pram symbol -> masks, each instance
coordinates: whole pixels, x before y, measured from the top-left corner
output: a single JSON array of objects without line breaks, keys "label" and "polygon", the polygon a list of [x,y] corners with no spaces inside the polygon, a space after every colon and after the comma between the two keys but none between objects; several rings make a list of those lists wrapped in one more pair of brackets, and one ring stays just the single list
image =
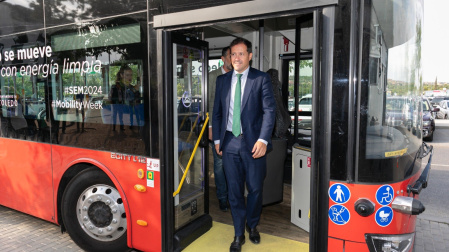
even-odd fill
[{"label": "pram symbol", "polygon": [[388,221],[388,216],[389,218],[390,213],[386,213],[383,211],[382,210],[379,214],[380,220],[381,222],[385,222]]},{"label": "pram symbol", "polygon": [[383,206],[377,210],[375,217],[376,222],[379,226],[384,227],[388,226],[392,221],[393,217],[393,211],[391,207],[387,206]]}]

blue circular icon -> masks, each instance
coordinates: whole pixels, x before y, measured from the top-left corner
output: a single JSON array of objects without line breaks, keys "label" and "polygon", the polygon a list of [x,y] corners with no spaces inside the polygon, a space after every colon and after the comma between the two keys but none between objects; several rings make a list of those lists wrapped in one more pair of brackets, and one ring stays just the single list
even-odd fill
[{"label": "blue circular icon", "polygon": [[329,189],[329,196],[333,202],[334,202],[338,204],[342,204],[347,203],[351,196],[351,193],[347,186],[343,184],[337,183],[335,184],[333,184]]},{"label": "blue circular icon", "polygon": [[348,223],[350,219],[350,213],[348,209],[345,206],[341,205],[335,205],[331,206],[328,213],[329,215],[330,220],[334,223],[338,225],[344,225]]},{"label": "blue circular icon", "polygon": [[380,208],[376,211],[375,218],[377,224],[382,227],[386,227],[387,226],[392,222],[393,218],[393,210],[391,207],[387,206],[384,206]]},{"label": "blue circular icon", "polygon": [[187,108],[191,106],[192,102],[192,96],[190,92],[186,91],[185,91],[182,96],[182,102],[184,106],[185,107]]},{"label": "blue circular icon", "polygon": [[388,185],[383,185],[377,190],[376,195],[376,199],[379,204],[384,206],[387,205],[388,205],[393,201],[394,197],[394,190],[392,186]]}]

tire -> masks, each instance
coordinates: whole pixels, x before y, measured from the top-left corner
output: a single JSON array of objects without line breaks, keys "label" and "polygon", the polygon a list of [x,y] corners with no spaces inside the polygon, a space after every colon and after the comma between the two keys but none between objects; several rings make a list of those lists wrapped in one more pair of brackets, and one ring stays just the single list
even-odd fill
[{"label": "tire", "polygon": [[424,140],[430,142],[434,141],[433,140],[434,135],[434,131],[433,129],[431,135],[425,138]]},{"label": "tire", "polygon": [[448,115],[446,113],[444,116],[444,119],[448,119]]},{"label": "tire", "polygon": [[119,193],[107,175],[97,168],[91,167],[81,172],[71,180],[63,194],[61,210],[63,222],[67,231],[72,239],[78,246],[87,251],[128,251],[127,242],[127,221],[123,203]]}]

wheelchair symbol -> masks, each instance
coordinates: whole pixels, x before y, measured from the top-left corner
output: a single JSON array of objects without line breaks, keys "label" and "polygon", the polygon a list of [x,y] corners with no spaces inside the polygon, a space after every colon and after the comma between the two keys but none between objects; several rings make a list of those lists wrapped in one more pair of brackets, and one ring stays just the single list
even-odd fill
[{"label": "wheelchair symbol", "polygon": [[390,193],[390,189],[388,186],[386,189],[387,191],[383,193],[383,197],[382,198],[381,203],[387,203],[387,204],[391,202],[393,197],[394,196]]},{"label": "wheelchair symbol", "polygon": [[381,205],[388,205],[393,201],[394,197],[394,188],[389,185],[384,185],[380,187],[379,188],[376,193],[376,198],[377,202]]}]

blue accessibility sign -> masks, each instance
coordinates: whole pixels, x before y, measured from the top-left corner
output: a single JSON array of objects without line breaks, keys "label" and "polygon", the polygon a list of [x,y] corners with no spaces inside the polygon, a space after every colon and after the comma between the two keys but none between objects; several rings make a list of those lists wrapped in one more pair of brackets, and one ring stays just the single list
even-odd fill
[{"label": "blue accessibility sign", "polygon": [[344,225],[348,223],[350,219],[350,213],[348,209],[345,206],[341,205],[335,205],[331,206],[328,213],[329,215],[330,220],[334,223],[338,225]]},{"label": "blue accessibility sign", "polygon": [[376,195],[376,199],[379,204],[384,206],[388,205],[393,201],[394,197],[394,191],[392,186],[388,185],[383,185],[377,190]]},{"label": "blue accessibility sign", "polygon": [[351,193],[347,186],[343,184],[337,183],[335,184],[333,184],[329,189],[329,196],[332,201],[338,204],[342,204],[347,203],[351,196]]},{"label": "blue accessibility sign", "polygon": [[387,206],[382,206],[384,207],[379,208],[376,213],[375,216],[375,220],[378,225],[382,227],[386,227],[387,226],[392,222],[393,218],[393,210],[391,207]]}]

